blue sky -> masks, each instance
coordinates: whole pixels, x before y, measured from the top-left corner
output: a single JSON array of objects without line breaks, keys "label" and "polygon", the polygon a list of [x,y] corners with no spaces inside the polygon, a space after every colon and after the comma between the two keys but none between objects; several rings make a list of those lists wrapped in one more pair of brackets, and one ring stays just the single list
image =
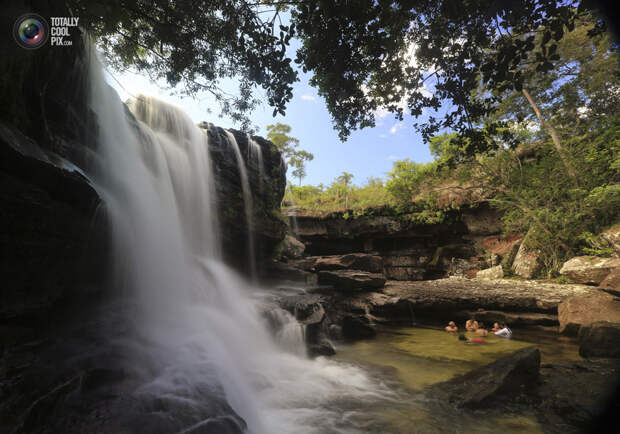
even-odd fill
[{"label": "blue sky", "polygon": [[[286,123],[292,127],[291,135],[299,139],[301,149],[305,149],[314,154],[314,160],[307,163],[307,177],[303,179],[302,184],[329,184],[344,171],[354,174],[354,184],[362,185],[368,177],[376,177],[385,178],[395,160],[410,159],[417,162],[426,162],[432,159],[427,145],[423,143],[421,135],[413,129],[413,119],[407,115],[402,123],[394,119],[393,115],[389,114],[377,119],[377,126],[353,132],[346,142],[341,142],[332,126],[331,118],[326,108],[324,101],[308,83],[310,75],[299,71],[300,81],[294,84],[293,97],[287,108],[285,116],[272,117],[272,108],[266,105],[258,109],[250,115],[254,125],[259,127],[258,135],[265,136],[267,125],[277,122]],[[235,127],[229,118],[218,118],[219,109],[212,97],[207,94],[200,94],[195,98],[173,95],[144,76],[128,73],[111,72],[118,82],[109,78],[109,82],[117,91],[123,100],[140,93],[154,96],[180,107],[196,122],[207,121],[226,128]],[[296,49],[293,43],[291,50]]]}]

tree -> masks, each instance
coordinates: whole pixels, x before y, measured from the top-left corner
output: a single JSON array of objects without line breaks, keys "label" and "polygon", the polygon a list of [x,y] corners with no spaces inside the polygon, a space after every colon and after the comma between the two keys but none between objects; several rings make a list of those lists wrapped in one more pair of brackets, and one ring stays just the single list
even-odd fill
[{"label": "tree", "polygon": [[305,162],[313,160],[314,155],[307,151],[297,149],[299,145],[299,140],[288,135],[291,131],[291,127],[285,124],[277,123],[276,125],[267,125],[267,137],[282,153],[288,165],[294,168],[292,175],[299,180],[299,185],[301,185],[301,181],[307,174],[305,168]]},{"label": "tree", "polygon": [[[154,79],[164,79],[171,87],[181,83],[186,94],[193,95],[200,91],[210,92],[220,104],[223,114],[228,115],[246,131],[250,128],[249,112],[263,99],[255,96],[256,88],[260,86],[266,93],[266,100],[276,113],[284,114],[285,105],[292,98],[292,83],[297,80],[297,74],[291,66],[291,60],[286,55],[286,47],[293,33],[291,28],[281,23],[279,14],[282,8],[270,9],[258,2],[252,3],[241,0],[66,0],[73,15],[80,17],[80,25],[87,30],[111,65],[118,70],[133,68],[148,74]],[[237,95],[231,95],[221,87],[221,79],[239,78],[239,91]]]},{"label": "tree", "polygon": [[301,181],[307,174],[305,168],[305,162],[313,160],[314,156],[310,153],[304,150],[298,150],[291,155],[289,159],[289,164],[294,167],[292,174],[294,177],[298,178],[300,187],[301,185]]},{"label": "tree", "polygon": [[[560,3],[554,0],[525,0],[521,2],[489,0],[462,1],[458,0],[374,1],[323,2],[316,0],[299,3],[293,14],[296,28],[304,43],[295,60],[313,74],[311,81],[325,100],[341,139],[346,139],[351,130],[375,125],[375,111],[379,108],[387,109],[402,121],[405,112],[420,117],[425,109],[447,108],[443,116],[429,115],[427,121],[415,124],[426,141],[441,130],[455,130],[468,156],[492,146],[486,139],[486,131],[495,131],[504,125],[500,120],[483,125],[482,121],[494,112],[501,100],[498,92],[510,89],[522,92],[525,77],[517,67],[527,60],[539,73],[553,70],[556,59],[552,47],[569,31],[573,30],[576,18],[580,12],[591,8],[591,2],[572,0]],[[592,34],[600,33],[606,28],[602,20],[598,20]],[[476,92],[482,87],[486,92]]]},{"label": "tree", "polygon": [[345,202],[344,208],[348,210],[348,201],[350,190],[349,185],[354,176],[353,174],[347,172],[343,172],[340,176],[336,178],[333,187],[335,189],[337,198],[340,196],[344,196]]}]

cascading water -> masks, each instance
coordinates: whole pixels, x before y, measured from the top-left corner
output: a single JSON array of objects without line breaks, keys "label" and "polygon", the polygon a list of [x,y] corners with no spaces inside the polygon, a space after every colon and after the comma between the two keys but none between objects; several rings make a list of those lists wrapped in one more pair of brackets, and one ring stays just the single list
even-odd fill
[{"label": "cascading water", "polygon": [[259,190],[262,194],[264,188],[265,168],[264,163],[262,149],[260,145],[253,140],[249,134],[247,136],[248,143],[249,161],[255,161],[258,166],[259,180]]},{"label": "cascading water", "polygon": [[290,183],[287,182],[286,186],[286,190],[288,191],[290,199],[290,208],[288,212],[288,216],[290,220],[291,224],[291,230],[294,236],[296,237],[298,233],[297,212],[297,208],[295,203],[294,198],[293,192],[291,188]]},{"label": "cascading water", "polygon": [[[261,292],[220,262],[212,172],[206,132],[195,126],[180,109],[148,97],[139,97],[128,105],[137,122],[131,119],[117,95],[106,83],[99,63],[95,59],[91,65],[90,106],[98,119],[98,147],[94,164],[87,174],[104,200],[113,230],[117,279],[124,287],[124,305],[130,306],[127,320],[134,326],[121,337],[135,372],[133,397],[151,404],[150,418],[158,415],[171,432],[239,432],[247,425],[247,431],[254,433],[301,433],[356,432],[351,402],[358,408],[371,405],[390,396],[390,392],[373,381],[358,368],[320,358],[312,361],[298,355],[301,330],[286,313],[282,322],[288,329],[280,331],[278,345],[262,314]],[[240,168],[244,195],[247,191],[247,174]],[[346,421],[342,421],[343,409],[348,407]]]},{"label": "cascading water", "polygon": [[247,238],[248,260],[250,268],[250,272],[253,279],[256,277],[256,265],[255,248],[252,193],[251,191],[246,167],[238,144],[234,136],[231,132],[226,130],[226,133],[233,148],[240,176],[244,205],[244,211],[246,219],[247,233]]}]

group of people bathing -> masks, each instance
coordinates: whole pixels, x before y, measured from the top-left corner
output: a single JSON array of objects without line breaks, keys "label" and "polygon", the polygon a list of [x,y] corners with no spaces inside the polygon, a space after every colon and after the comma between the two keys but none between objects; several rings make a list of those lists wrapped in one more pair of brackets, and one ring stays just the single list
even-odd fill
[{"label": "group of people bathing", "polygon": [[[481,321],[480,323],[474,318],[472,317],[466,321],[465,327],[466,331],[475,333],[478,336],[474,338],[467,338],[462,332],[459,336],[459,340],[464,341],[467,343],[481,343],[486,341],[482,338],[488,336],[489,332]],[[495,322],[490,332],[497,336],[505,338],[512,338],[512,332],[505,323],[501,323]],[[452,333],[458,333],[458,328],[454,321],[450,321],[448,326],[444,327],[446,331]]]}]

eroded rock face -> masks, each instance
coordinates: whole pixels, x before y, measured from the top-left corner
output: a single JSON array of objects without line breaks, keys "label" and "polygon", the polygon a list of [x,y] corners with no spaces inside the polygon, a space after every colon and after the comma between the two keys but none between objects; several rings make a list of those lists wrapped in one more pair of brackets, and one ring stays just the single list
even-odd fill
[{"label": "eroded rock face", "polygon": [[318,276],[318,283],[333,285],[336,290],[347,291],[361,291],[371,289],[381,288],[385,285],[386,279],[382,274],[365,272],[360,270],[335,270],[331,271],[319,271]]},{"label": "eroded rock face", "polygon": [[603,321],[599,321],[581,327],[579,334],[579,354],[583,357],[595,357],[620,358],[620,323],[615,323]]},{"label": "eroded rock face", "polygon": [[587,295],[570,297],[563,301],[558,307],[559,331],[566,334],[573,335],[577,335],[580,327],[589,325],[595,322],[604,321],[620,323],[620,300],[608,294],[599,291]]},{"label": "eroded rock face", "polygon": [[497,265],[488,269],[482,270],[477,272],[476,277],[479,279],[500,279],[504,277],[503,269],[501,265]]},{"label": "eroded rock face", "polygon": [[[277,247],[285,237],[287,228],[285,223],[278,215],[286,183],[286,170],[280,153],[272,143],[258,136],[249,137],[243,132],[231,129],[230,131],[235,138],[246,167],[252,198],[252,217],[254,226],[255,248],[255,256],[259,260],[273,256]],[[199,126],[207,132],[209,140],[209,149],[214,172],[216,195],[224,258],[227,262],[241,268],[248,268],[248,234],[240,175],[234,149],[225,130],[204,121]],[[264,168],[259,167],[258,159],[252,157],[250,139],[261,149]]]},{"label": "eroded rock face", "polygon": [[571,279],[580,283],[597,285],[601,283],[614,268],[620,268],[620,259],[616,258],[603,258],[592,256],[579,256],[571,259],[564,263],[560,270],[560,274],[570,277]]},{"label": "eroded rock face", "polygon": [[[497,402],[510,400],[527,388],[535,386],[539,375],[540,361],[540,353],[538,349],[533,347],[527,347],[507,356],[502,357],[490,364],[431,387],[429,394],[436,398],[453,404],[458,407],[473,408],[481,408],[497,405]],[[458,344],[467,345],[459,342]]]},{"label": "eroded rock face", "polygon": [[[297,215],[298,238],[306,244],[306,253],[313,256],[327,256],[365,253],[382,258],[383,272],[388,279],[401,281],[438,279],[450,276],[475,277],[477,272],[499,264],[510,265],[519,248],[522,236],[518,234],[501,235],[501,216],[486,203],[477,207],[448,212],[445,222],[440,224],[423,224],[415,223],[389,209],[375,210],[374,214],[350,218],[338,213],[320,217]],[[535,270],[528,270],[525,276],[534,276],[538,267],[537,260]],[[350,268],[367,269],[362,267],[346,266]],[[518,268],[525,268],[525,263]]]}]

